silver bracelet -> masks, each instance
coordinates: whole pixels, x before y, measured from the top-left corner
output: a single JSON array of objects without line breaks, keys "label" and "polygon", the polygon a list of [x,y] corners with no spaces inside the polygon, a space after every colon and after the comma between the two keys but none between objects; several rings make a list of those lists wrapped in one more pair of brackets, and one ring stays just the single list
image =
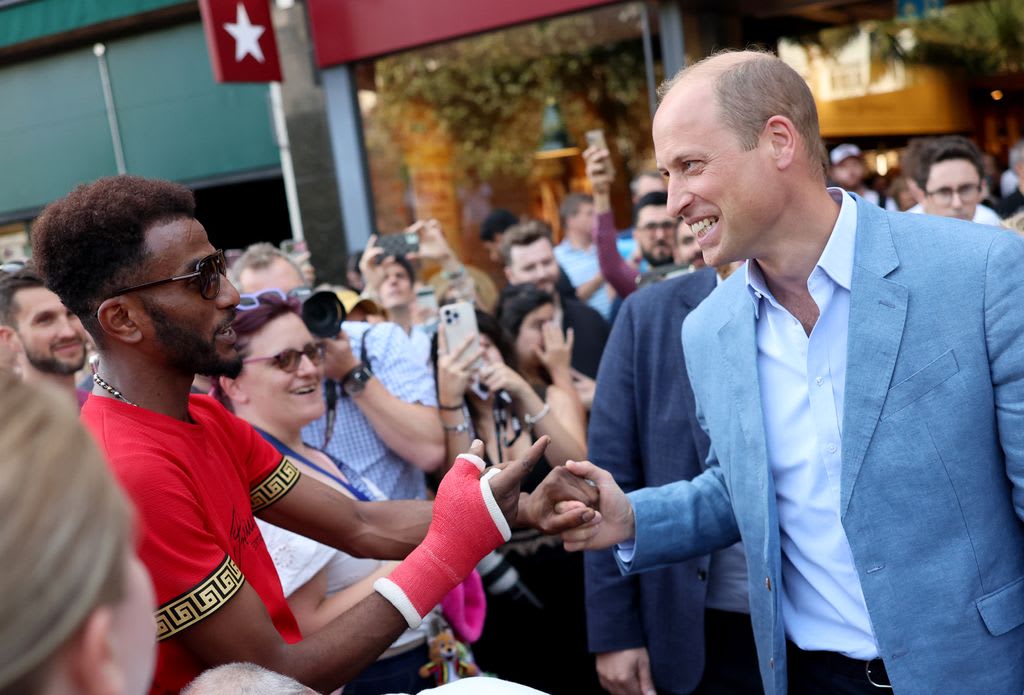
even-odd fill
[{"label": "silver bracelet", "polygon": [[469,426],[465,420],[457,425],[448,425],[442,423],[443,429],[447,432],[459,433],[463,433],[468,432]]},{"label": "silver bracelet", "polygon": [[523,419],[527,426],[531,429],[550,412],[550,405],[546,403],[536,416],[532,416],[529,414],[524,414]]}]

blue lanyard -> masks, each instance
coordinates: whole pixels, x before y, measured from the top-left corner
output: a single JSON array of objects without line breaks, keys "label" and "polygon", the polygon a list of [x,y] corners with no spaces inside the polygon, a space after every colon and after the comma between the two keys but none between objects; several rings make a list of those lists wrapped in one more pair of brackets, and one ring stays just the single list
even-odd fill
[{"label": "blue lanyard", "polygon": [[350,483],[337,475],[338,474],[327,470],[307,458],[296,452],[269,433],[258,428],[254,428],[263,438],[271,444],[282,454],[296,459],[315,470],[333,480],[346,489],[359,501],[373,501],[370,497]]}]

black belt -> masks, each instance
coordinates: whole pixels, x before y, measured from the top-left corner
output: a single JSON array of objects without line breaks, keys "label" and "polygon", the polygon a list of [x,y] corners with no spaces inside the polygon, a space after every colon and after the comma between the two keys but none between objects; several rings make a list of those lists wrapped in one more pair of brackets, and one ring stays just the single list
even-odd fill
[{"label": "black belt", "polygon": [[893,689],[883,660],[879,657],[869,660],[860,660],[851,658],[836,652],[822,651],[806,651],[799,648],[787,641],[788,653],[788,659],[792,662],[802,661],[807,664],[813,664],[833,673],[841,674],[851,679],[862,680],[878,689]]}]

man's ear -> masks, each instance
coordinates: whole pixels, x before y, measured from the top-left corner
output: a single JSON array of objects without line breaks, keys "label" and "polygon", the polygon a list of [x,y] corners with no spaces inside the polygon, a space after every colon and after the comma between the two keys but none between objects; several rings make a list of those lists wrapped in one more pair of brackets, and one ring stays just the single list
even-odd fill
[{"label": "man's ear", "polygon": [[127,297],[112,297],[103,301],[97,309],[97,318],[101,328],[105,334],[116,340],[127,343],[138,343],[143,337],[140,324],[148,320],[139,303],[131,298]]},{"label": "man's ear", "polygon": [[77,692],[89,695],[119,695],[123,689],[125,676],[117,662],[113,642],[114,611],[110,606],[100,606],[93,610],[79,629],[65,647],[63,657],[67,666],[67,676]]},{"label": "man's ear", "polygon": [[913,178],[907,177],[907,181],[908,189],[915,200],[918,204],[923,204],[926,197],[924,192]]},{"label": "man's ear", "polygon": [[19,336],[12,326],[0,324],[0,349],[4,349],[11,354],[21,352],[23,348]]},{"label": "man's ear", "polygon": [[789,168],[796,156],[799,143],[799,138],[795,127],[791,120],[783,116],[773,116],[766,121],[762,134],[762,141],[768,145],[768,150],[778,169],[783,170]]},{"label": "man's ear", "polygon": [[238,383],[238,379],[235,379],[224,376],[217,377],[219,386],[224,393],[233,403],[242,404],[250,402],[250,398],[242,385]]}]

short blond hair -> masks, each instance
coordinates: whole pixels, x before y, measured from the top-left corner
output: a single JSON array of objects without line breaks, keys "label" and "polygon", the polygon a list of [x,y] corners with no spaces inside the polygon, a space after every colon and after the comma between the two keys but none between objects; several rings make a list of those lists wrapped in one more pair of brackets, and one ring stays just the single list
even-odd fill
[{"label": "short blond hair", "polygon": [[[774,116],[783,116],[791,121],[803,140],[806,153],[812,171],[825,180],[827,159],[821,138],[816,104],[806,81],[791,67],[769,51],[753,50],[742,51],[722,50],[678,71],[658,88],[659,101],[664,99],[671,89],[688,76],[699,73],[710,73],[713,78],[713,87],[723,122],[736,135],[744,149],[751,150],[755,148],[767,121]],[[723,56],[735,56],[743,59],[723,64]]]},{"label": "short blond hair", "polygon": [[72,407],[7,375],[0,375],[0,412],[4,413],[0,434],[0,556],[7,560],[0,576],[0,694],[23,695],[39,691],[45,683],[52,658],[98,606],[117,603],[124,594],[124,564],[129,547],[130,515],[128,503],[111,475],[95,443],[79,423]]}]

